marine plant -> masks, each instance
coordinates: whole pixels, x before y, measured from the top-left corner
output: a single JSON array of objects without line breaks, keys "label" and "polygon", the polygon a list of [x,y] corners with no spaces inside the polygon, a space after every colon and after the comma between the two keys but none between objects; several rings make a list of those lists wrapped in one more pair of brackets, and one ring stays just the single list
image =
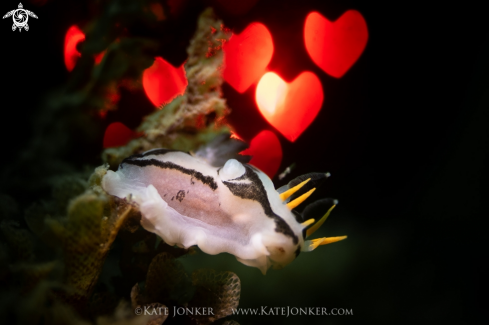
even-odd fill
[{"label": "marine plant", "polygon": [[[164,147],[182,150],[194,150],[217,135],[230,130],[222,121],[228,109],[221,93],[222,76],[219,69],[222,62],[221,40],[230,36],[210,8],[199,16],[196,31],[187,49],[188,57],[185,66],[188,84],[184,94],[148,116],[139,129],[144,135],[119,148],[107,148],[102,154],[104,164],[91,173],[70,168],[60,175],[60,169],[50,171],[44,181],[53,185],[51,197],[30,206],[23,215],[18,205],[10,196],[1,195],[0,244],[1,280],[2,284],[0,319],[22,324],[162,324],[174,307],[212,307],[213,313],[184,316],[197,324],[206,324],[230,315],[239,302],[240,280],[234,273],[202,269],[188,275],[177,258],[193,251],[169,246],[155,235],[142,230],[139,224],[140,214],[137,208],[124,200],[108,195],[101,187],[101,181],[110,166],[116,166],[125,157],[133,153],[157,147]],[[70,86],[56,94],[57,98],[44,106],[53,115],[59,114],[71,122],[88,111],[101,112],[117,108],[107,100],[107,95],[121,87],[120,80],[138,85],[132,69],[140,71],[152,62],[134,50],[154,47],[150,40],[127,37],[109,43],[102,64],[90,66],[92,73],[88,82],[77,79],[83,72],[75,71]],[[89,65],[86,54],[102,40],[94,34],[94,38],[88,38],[78,65]],[[138,58],[137,63],[127,65],[114,74],[114,65],[129,51]],[[120,18],[126,10],[134,10],[144,16],[147,6],[133,8],[127,5],[119,8],[108,20]],[[121,275],[111,279],[104,279],[106,270],[119,263]],[[121,248],[119,261],[107,260],[115,240]],[[50,164],[59,159],[56,154],[45,156],[40,165]],[[92,23],[92,31],[107,27],[99,20]],[[140,315],[133,313],[137,308],[159,311]],[[41,139],[47,142],[55,134],[52,130]],[[71,109],[70,114],[61,113],[61,109]],[[215,45],[209,49],[209,42]]]}]

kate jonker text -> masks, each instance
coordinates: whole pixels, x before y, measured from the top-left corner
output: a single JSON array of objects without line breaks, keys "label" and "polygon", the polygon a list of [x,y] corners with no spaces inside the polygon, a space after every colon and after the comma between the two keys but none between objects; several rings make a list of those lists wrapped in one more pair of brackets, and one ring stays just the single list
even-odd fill
[{"label": "kate jonker text", "polygon": [[[233,309],[233,315],[251,315],[266,316],[273,315],[275,316],[280,315],[289,317],[290,315],[295,316],[309,315],[320,316],[353,316],[353,309],[337,308],[329,309],[325,307],[313,307],[301,308],[286,306],[288,307],[269,307],[263,306],[260,308],[243,308]],[[212,307],[179,307],[173,306],[173,317],[184,315],[214,315]],[[169,315],[168,307],[156,307],[146,306],[144,307],[138,307],[134,310],[136,315]]]},{"label": "kate jonker text", "polygon": [[[209,307],[178,307],[174,306],[173,311],[173,317],[177,316],[186,315],[214,315],[213,308]],[[146,306],[142,307],[135,307],[135,315],[169,315],[169,311],[168,307],[159,307]]]}]

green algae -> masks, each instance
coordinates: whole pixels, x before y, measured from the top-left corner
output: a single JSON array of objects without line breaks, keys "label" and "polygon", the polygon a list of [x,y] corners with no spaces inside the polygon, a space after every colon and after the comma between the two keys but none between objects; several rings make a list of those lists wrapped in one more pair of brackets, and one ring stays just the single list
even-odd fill
[{"label": "green algae", "polygon": [[[230,315],[239,302],[240,290],[240,279],[232,272],[219,273],[212,270],[199,270],[189,276],[177,258],[194,251],[168,246],[156,236],[143,230],[139,225],[140,215],[137,207],[129,202],[107,195],[101,186],[102,179],[109,168],[114,168],[127,156],[157,147],[193,151],[219,134],[230,130],[222,122],[229,110],[221,92],[222,79],[221,74],[223,57],[222,44],[230,35],[209,8],[200,15],[197,31],[188,48],[188,59],[185,65],[188,83],[185,93],[146,117],[137,130],[142,135],[122,147],[105,149],[101,156],[105,163],[87,177],[87,173],[71,168],[64,168],[61,174],[50,173],[50,178],[45,178],[52,188],[50,198],[39,201],[22,212],[15,200],[8,196],[0,196],[0,282],[5,285],[5,291],[0,296],[0,319],[22,324],[162,324],[169,315],[138,315],[135,311],[137,307],[156,309],[171,306],[209,307],[216,311],[214,315],[202,317],[184,316],[180,321],[207,324]],[[135,38],[112,43],[107,47],[87,42],[86,52],[107,48],[106,54],[100,65],[93,67],[90,81],[76,91],[59,94],[57,103],[50,105],[55,108],[82,106],[101,111],[116,109],[116,102],[107,103],[105,98],[108,93],[116,93],[122,81],[128,87],[140,87],[134,73],[149,66],[148,60],[142,59],[132,66],[127,64],[124,56],[144,57],[141,51],[155,45],[149,41]],[[99,22],[88,26],[88,33],[94,33],[103,27]],[[81,82],[80,73],[74,73],[72,85]],[[79,65],[88,67],[88,62],[81,60]]]}]

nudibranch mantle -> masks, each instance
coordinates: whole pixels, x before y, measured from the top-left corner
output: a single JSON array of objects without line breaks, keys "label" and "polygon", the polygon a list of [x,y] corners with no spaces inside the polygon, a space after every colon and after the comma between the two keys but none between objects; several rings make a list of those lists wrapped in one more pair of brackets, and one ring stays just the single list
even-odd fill
[{"label": "nudibranch mantle", "polygon": [[309,251],[316,248],[304,241],[304,232],[305,226],[298,222],[295,215],[280,196],[269,177],[254,167],[230,158],[221,168],[212,166],[202,159],[183,152],[163,149],[154,149],[141,154],[134,155],[123,160],[116,172],[109,170],[102,180],[102,186],[106,192],[120,198],[129,198],[138,204],[142,217],[141,224],[145,229],[158,235],[168,244],[186,248],[196,245],[206,254],[216,254],[226,252],[234,255],[243,264],[259,268],[265,274],[268,267],[281,268],[294,260],[301,250]]}]

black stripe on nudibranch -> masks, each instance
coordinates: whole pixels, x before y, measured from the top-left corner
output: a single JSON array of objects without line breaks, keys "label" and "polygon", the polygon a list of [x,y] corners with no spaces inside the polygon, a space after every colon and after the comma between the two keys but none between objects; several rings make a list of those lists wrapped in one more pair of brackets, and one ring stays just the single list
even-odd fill
[{"label": "black stripe on nudibranch", "polygon": [[160,149],[156,149],[145,152],[146,153],[141,154],[141,157],[145,157],[151,155],[163,155],[167,153],[174,152],[183,152],[181,151],[169,149],[161,148]]},{"label": "black stripe on nudibranch", "polygon": [[279,216],[275,214],[271,208],[266,191],[259,177],[249,165],[245,165],[246,172],[241,176],[231,181],[249,180],[249,183],[235,183],[227,181],[223,181],[223,184],[226,185],[233,194],[243,199],[247,199],[257,201],[263,208],[266,215],[274,220],[276,226],[275,231],[283,234],[293,239],[294,244],[298,244],[298,238],[287,223]]},{"label": "black stripe on nudibranch", "polygon": [[171,162],[163,162],[159,160],[153,159],[137,159],[133,160],[133,159],[126,158],[121,164],[121,165],[125,163],[141,167],[154,166],[164,169],[171,169],[179,171],[192,177],[206,185],[210,187],[214,191],[219,187],[212,176],[205,176],[201,173],[195,170],[186,168]]},{"label": "black stripe on nudibranch", "polygon": [[301,251],[301,247],[299,245],[297,249],[295,252],[295,257],[297,258],[299,255]]},{"label": "black stripe on nudibranch", "polygon": [[167,153],[176,152],[180,152],[184,153],[189,154],[188,152],[184,152],[176,150],[161,148],[159,149],[155,149],[148,151],[144,153],[140,153],[132,155],[126,158],[122,161],[121,165],[129,160],[131,160],[146,157],[152,155],[163,155]]}]

